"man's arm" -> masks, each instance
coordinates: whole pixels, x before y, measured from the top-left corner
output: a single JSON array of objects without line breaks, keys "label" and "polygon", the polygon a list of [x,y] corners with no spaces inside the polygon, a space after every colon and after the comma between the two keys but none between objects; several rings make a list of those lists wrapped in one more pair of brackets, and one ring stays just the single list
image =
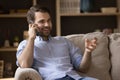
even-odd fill
[{"label": "man's arm", "polygon": [[27,43],[23,51],[22,50],[22,54],[18,57],[18,62],[20,66],[20,67],[24,68],[28,68],[32,66],[33,60],[34,46],[34,42],[36,35],[35,29],[36,29],[35,25],[31,24],[30,23],[29,28],[28,34],[29,36],[27,40]]},{"label": "man's arm", "polygon": [[79,71],[83,72],[87,72],[91,63],[91,55],[92,51],[96,48],[97,42],[96,44],[97,40],[95,37],[94,39],[90,41],[91,40],[86,39],[85,42],[85,51],[83,55],[83,57],[81,63],[79,67]]}]

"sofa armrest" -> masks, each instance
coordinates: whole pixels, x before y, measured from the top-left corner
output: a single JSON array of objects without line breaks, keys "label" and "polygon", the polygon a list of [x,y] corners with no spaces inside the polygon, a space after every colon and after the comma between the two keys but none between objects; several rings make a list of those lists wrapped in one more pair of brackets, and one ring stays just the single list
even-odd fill
[{"label": "sofa armrest", "polygon": [[16,72],[15,73],[14,79],[17,80],[42,80],[42,79],[39,73],[35,70],[31,68],[17,68]]}]

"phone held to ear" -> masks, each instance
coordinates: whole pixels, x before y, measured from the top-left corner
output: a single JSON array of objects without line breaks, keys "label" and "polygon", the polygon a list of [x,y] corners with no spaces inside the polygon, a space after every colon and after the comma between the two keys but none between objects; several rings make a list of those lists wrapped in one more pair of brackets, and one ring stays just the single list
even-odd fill
[{"label": "phone held to ear", "polygon": [[36,35],[39,36],[40,36],[40,31],[39,33],[36,29]]}]

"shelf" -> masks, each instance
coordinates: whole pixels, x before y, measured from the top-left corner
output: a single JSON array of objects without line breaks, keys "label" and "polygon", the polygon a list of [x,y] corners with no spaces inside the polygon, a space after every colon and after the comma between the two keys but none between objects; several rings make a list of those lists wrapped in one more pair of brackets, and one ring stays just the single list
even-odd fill
[{"label": "shelf", "polygon": [[14,80],[14,78],[1,78],[0,80]]},{"label": "shelf", "polygon": [[13,47],[6,48],[4,47],[2,48],[0,48],[0,51],[8,51],[6,52],[11,51],[17,51],[17,48]]},{"label": "shelf", "polygon": [[72,14],[68,13],[63,13],[59,15],[62,16],[113,16],[111,15],[116,16],[120,16],[120,13],[81,13],[77,14],[71,13]]},{"label": "shelf", "polygon": [[26,17],[26,13],[15,13],[11,14],[0,14],[0,18],[22,18]]}]

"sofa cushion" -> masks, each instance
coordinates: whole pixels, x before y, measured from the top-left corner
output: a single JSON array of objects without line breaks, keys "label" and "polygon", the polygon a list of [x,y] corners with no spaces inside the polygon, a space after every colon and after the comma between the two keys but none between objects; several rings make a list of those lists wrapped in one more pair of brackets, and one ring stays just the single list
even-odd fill
[{"label": "sofa cushion", "polygon": [[82,50],[83,53],[84,51],[84,41],[86,38],[89,39],[93,39],[95,36],[98,40],[97,44],[98,43],[96,48],[92,53],[92,63],[88,72],[87,75],[93,77],[97,78],[101,80],[111,80],[110,73],[109,75],[110,65],[109,55],[108,46],[108,36],[107,36],[100,32],[92,32],[94,33],[82,34],[75,34],[66,36],[66,38],[67,38],[71,41]]},{"label": "sofa cushion", "polygon": [[120,80],[120,68],[119,70],[120,66],[120,33],[115,33],[111,35],[110,36],[110,45],[111,59],[112,67],[111,72],[112,80]]}]

